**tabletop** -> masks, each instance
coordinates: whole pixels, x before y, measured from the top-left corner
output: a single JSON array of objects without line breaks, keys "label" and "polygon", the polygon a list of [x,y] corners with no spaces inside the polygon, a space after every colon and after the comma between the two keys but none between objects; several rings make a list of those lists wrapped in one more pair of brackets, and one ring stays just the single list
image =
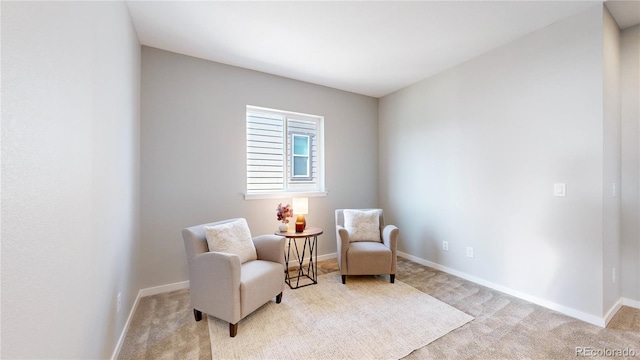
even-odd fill
[{"label": "tabletop", "polygon": [[302,232],[295,232],[295,229],[290,229],[289,231],[285,232],[276,231],[274,235],[284,236],[288,238],[303,238],[320,235],[324,232],[321,228],[313,227],[308,227]]}]

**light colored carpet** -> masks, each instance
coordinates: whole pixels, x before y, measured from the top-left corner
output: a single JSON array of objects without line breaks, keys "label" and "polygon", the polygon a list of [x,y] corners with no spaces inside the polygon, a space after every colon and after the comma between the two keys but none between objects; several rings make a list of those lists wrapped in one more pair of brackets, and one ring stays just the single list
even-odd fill
[{"label": "light colored carpet", "polygon": [[228,323],[208,316],[212,355],[214,359],[369,359],[398,359],[430,343],[473,319],[474,318],[400,281],[391,284],[385,279],[373,277],[351,277],[344,286],[337,272],[318,277],[318,284],[293,290],[286,288],[281,305],[271,301],[240,322],[236,338],[229,337]]},{"label": "light colored carpet", "polygon": [[[640,353],[640,309],[622,308],[605,329],[589,324],[448,274],[399,257],[397,279],[409,285],[475,317],[474,320],[408,355],[405,360],[424,359],[576,359],[575,347],[618,349],[631,348]],[[210,360],[212,357],[207,317],[196,323],[189,302],[188,288],[141,298],[132,320],[119,356],[123,360],[190,359]],[[336,258],[318,262],[318,274],[327,274],[339,270]],[[239,335],[243,330],[242,321],[239,326]],[[360,277],[348,277],[348,282]],[[632,359],[640,359],[639,354]]]},{"label": "light colored carpet", "polygon": [[142,298],[139,303],[126,336],[124,344],[119,355],[118,359],[143,360],[173,360],[178,359],[201,360],[211,360],[209,336],[206,318],[199,322],[195,322],[190,302],[188,289],[184,289],[146,297]]}]

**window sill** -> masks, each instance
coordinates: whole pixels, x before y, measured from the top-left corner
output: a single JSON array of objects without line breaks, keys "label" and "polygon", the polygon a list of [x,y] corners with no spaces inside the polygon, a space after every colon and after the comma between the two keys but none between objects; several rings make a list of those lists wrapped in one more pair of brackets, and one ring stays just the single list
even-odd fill
[{"label": "window sill", "polygon": [[244,200],[275,199],[281,199],[299,197],[323,197],[327,196],[328,192],[326,191],[312,191],[308,192],[289,192],[267,193],[244,193]]}]

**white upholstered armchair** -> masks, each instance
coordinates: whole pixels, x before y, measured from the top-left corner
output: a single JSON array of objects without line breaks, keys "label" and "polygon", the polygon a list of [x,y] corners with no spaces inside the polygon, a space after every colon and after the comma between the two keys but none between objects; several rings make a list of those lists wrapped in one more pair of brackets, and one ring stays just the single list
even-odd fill
[{"label": "white upholstered armchair", "polygon": [[396,253],[399,230],[395,225],[384,225],[383,213],[382,209],[364,209],[360,210],[348,209],[337,209],[335,213],[337,248],[338,262],[342,278],[342,283],[346,284],[346,275],[390,275],[390,282],[394,284],[397,263],[396,258]]},{"label": "white upholstered armchair", "polygon": [[284,285],[284,250],[285,238],[273,235],[264,235],[251,238],[245,219],[233,219],[184,228],[182,232],[188,262],[190,285],[190,299],[196,321],[200,321],[204,313],[229,322],[230,336],[236,337],[239,321],[275,297],[277,304],[281,302]]}]

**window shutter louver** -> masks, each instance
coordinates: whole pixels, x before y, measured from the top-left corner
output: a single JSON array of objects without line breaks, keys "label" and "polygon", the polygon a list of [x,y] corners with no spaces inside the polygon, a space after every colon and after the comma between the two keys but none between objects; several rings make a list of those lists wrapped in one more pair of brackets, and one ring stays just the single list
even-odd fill
[{"label": "window shutter louver", "polygon": [[247,116],[247,191],[284,191],[284,186],[283,172],[285,163],[284,158],[284,117],[249,113]]}]

